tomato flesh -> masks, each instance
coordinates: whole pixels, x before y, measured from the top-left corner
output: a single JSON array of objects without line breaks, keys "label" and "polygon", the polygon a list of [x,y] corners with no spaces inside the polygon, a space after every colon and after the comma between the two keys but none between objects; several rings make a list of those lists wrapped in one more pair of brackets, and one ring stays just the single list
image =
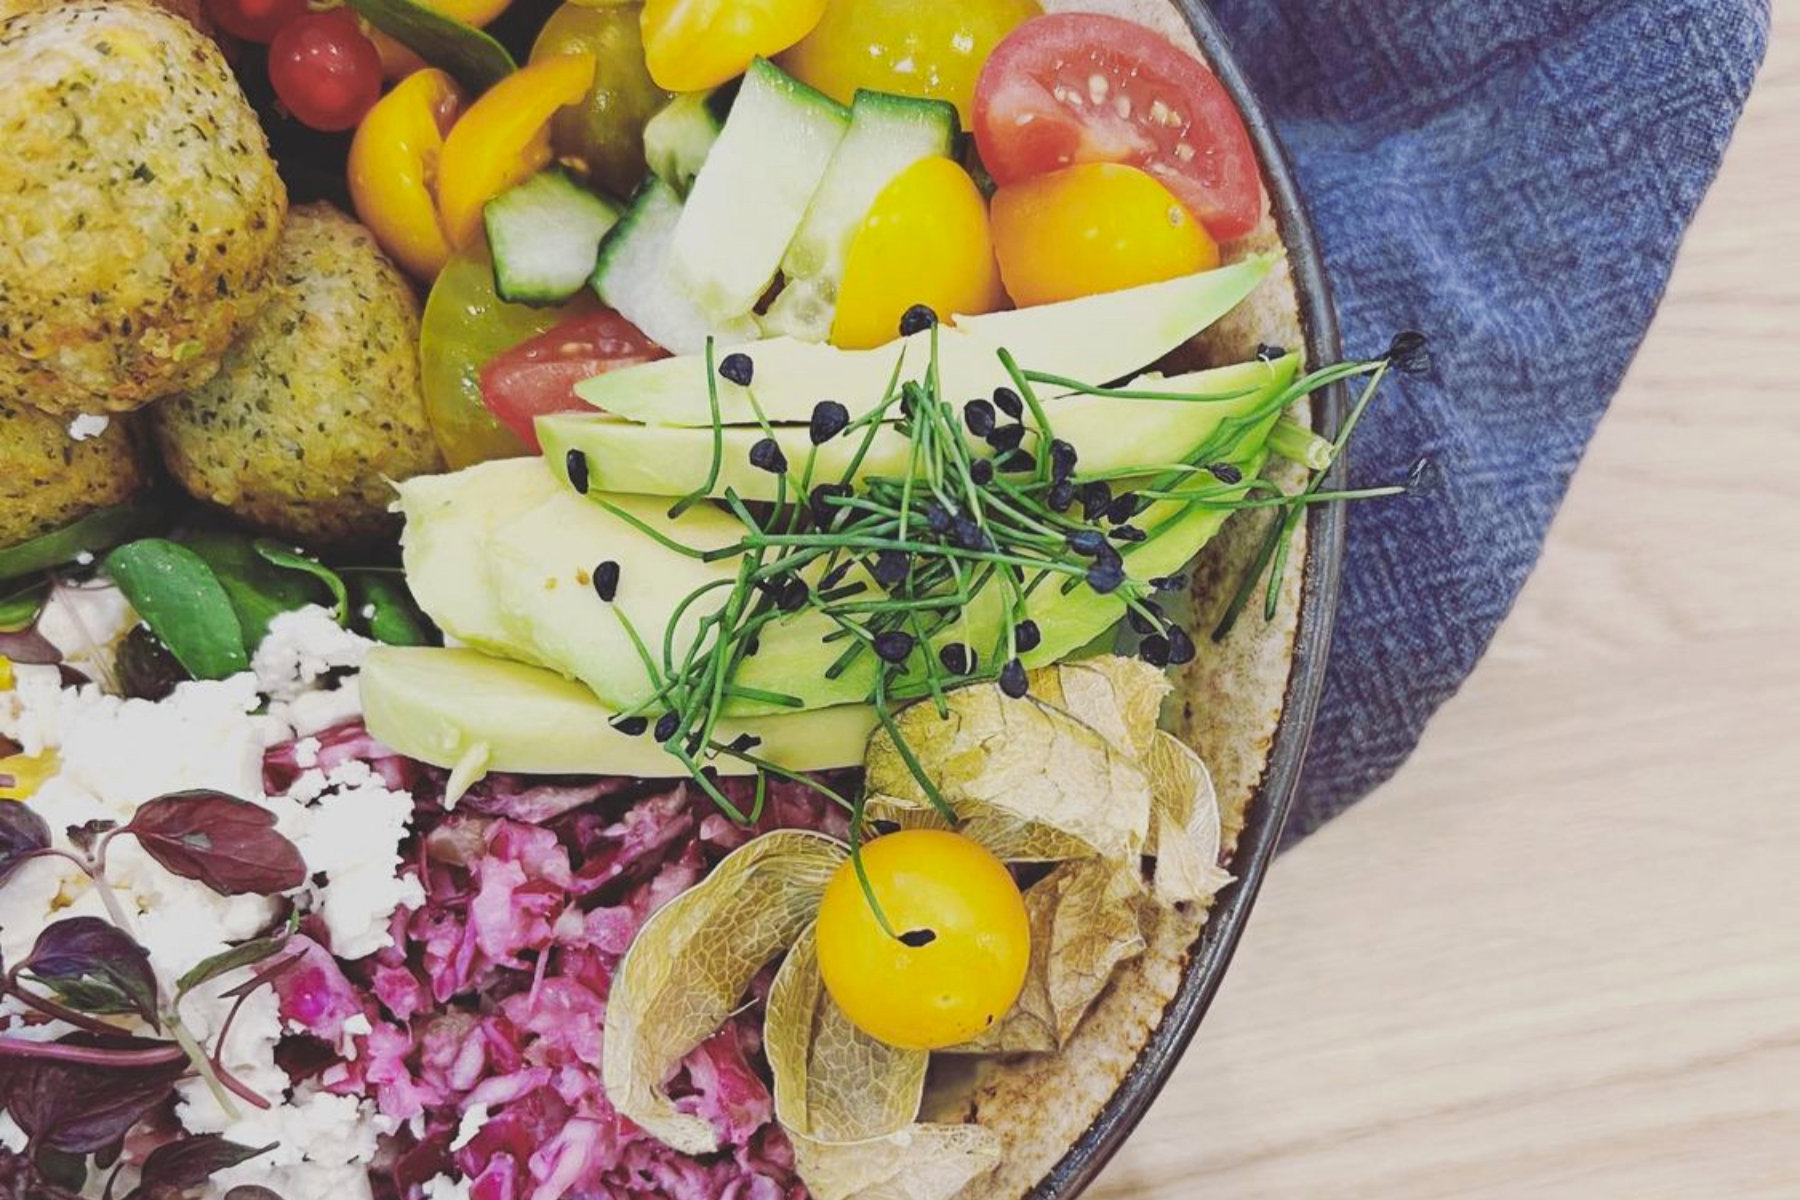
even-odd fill
[{"label": "tomato flesh", "polygon": [[575,385],[604,372],[660,359],[668,354],[623,317],[609,309],[573,316],[495,358],[480,371],[482,397],[490,412],[534,451],[541,449],[533,426],[536,417],[562,412],[592,410],[574,394]]},{"label": "tomato flesh", "polygon": [[1261,220],[1263,205],[1256,155],[1242,118],[1218,78],[1191,55],[1150,30],[1119,18],[1083,12],[1045,15],[1018,28],[996,48],[984,68],[977,89],[974,134],[985,167],[1001,185],[1080,163],[1110,162],[1135,166],[1161,181],[1218,241],[1249,234]]}]

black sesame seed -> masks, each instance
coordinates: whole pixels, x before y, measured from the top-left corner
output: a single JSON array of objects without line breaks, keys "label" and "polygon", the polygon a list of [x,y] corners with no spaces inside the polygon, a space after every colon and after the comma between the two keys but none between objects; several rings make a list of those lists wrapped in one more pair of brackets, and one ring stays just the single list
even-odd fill
[{"label": "black sesame seed", "polygon": [[666,743],[674,737],[680,726],[680,719],[678,714],[674,712],[668,712],[658,719],[654,728],[653,735],[658,743]]},{"label": "black sesame seed", "polygon": [[1175,574],[1153,578],[1149,581],[1151,586],[1155,591],[1165,593],[1179,591],[1186,587],[1187,580],[1185,575]]},{"label": "black sesame seed", "polygon": [[694,731],[688,738],[684,745],[684,749],[689,757],[696,756],[704,743],[702,732]]},{"label": "black sesame seed", "polygon": [[925,507],[924,511],[928,527],[935,533],[942,534],[948,531],[951,527],[953,520],[952,514],[941,505],[930,501]]},{"label": "black sesame seed", "polygon": [[809,434],[813,445],[821,445],[842,432],[849,424],[849,415],[846,407],[837,401],[823,400],[815,405],[811,418]]},{"label": "black sesame seed", "polygon": [[1285,348],[1274,344],[1262,343],[1257,347],[1256,358],[1262,361],[1272,361],[1286,356],[1287,352]]},{"label": "black sesame seed", "polygon": [[1111,537],[1121,542],[1137,543],[1146,541],[1148,537],[1147,533],[1141,529],[1129,524],[1122,524],[1115,527],[1111,532]]},{"label": "black sesame seed", "polygon": [[972,673],[977,665],[978,657],[969,647],[961,643],[949,643],[940,649],[938,657],[945,670],[954,675],[967,675]]},{"label": "black sesame seed", "polygon": [[1432,364],[1426,335],[1416,331],[1403,331],[1394,337],[1384,357],[1397,370],[1410,375],[1423,375],[1431,370]]},{"label": "black sesame seed", "polygon": [[780,610],[787,612],[795,611],[807,604],[810,594],[808,586],[804,580],[794,575],[784,575],[768,581],[762,585],[765,592]]},{"label": "black sesame seed", "polygon": [[1007,662],[1000,671],[998,681],[1001,690],[1008,698],[1017,699],[1024,697],[1029,689],[1028,677],[1021,661],[1015,657]]},{"label": "black sesame seed", "polygon": [[754,444],[749,453],[749,462],[757,468],[773,474],[785,474],[788,469],[788,462],[778,443],[772,437],[764,437]]},{"label": "black sesame seed", "polygon": [[1193,661],[1196,655],[1195,645],[1189,634],[1180,625],[1169,625],[1165,635],[1169,644],[1169,664],[1180,665]]},{"label": "black sesame seed", "polygon": [[1070,549],[1079,554],[1093,556],[1101,553],[1106,545],[1105,535],[1098,530],[1084,529],[1070,533],[1066,540]]},{"label": "black sesame seed", "polygon": [[822,484],[813,488],[809,497],[809,507],[815,524],[822,529],[830,529],[841,509],[832,500],[851,496],[851,488],[843,484]]},{"label": "black sesame seed", "polygon": [[746,640],[744,652],[746,657],[752,657],[759,653],[760,649],[760,639],[758,635],[753,634]]},{"label": "black sesame seed", "polygon": [[911,948],[921,948],[929,945],[936,940],[937,934],[931,929],[917,929],[899,935],[899,940],[905,945]]},{"label": "black sesame seed", "polygon": [[1100,594],[1109,594],[1119,588],[1124,581],[1124,573],[1121,566],[1112,563],[1096,561],[1086,573],[1086,580],[1092,590]]},{"label": "black sesame seed", "polygon": [[1161,635],[1152,635],[1141,640],[1138,650],[1139,658],[1153,666],[1160,667],[1169,665],[1171,648],[1169,640]]},{"label": "black sesame seed", "polygon": [[819,586],[822,591],[836,588],[846,577],[853,564],[850,560],[844,560],[828,571],[819,579]]},{"label": "black sesame seed", "polygon": [[1078,457],[1075,447],[1063,439],[1054,439],[1051,443],[1049,452],[1052,481],[1060,483],[1067,481],[1074,471]]},{"label": "black sesame seed", "polygon": [[883,550],[877,554],[871,573],[882,586],[891,589],[907,578],[911,568],[911,557],[907,552],[898,550]]},{"label": "black sesame seed", "polygon": [[1059,513],[1065,512],[1073,505],[1075,498],[1075,488],[1071,481],[1065,479],[1052,485],[1046,495],[1046,503],[1054,511]]},{"label": "black sesame seed", "polygon": [[1035,458],[1028,452],[1021,450],[1016,450],[1005,453],[995,461],[1000,472],[1013,474],[1035,472],[1037,464]]},{"label": "black sesame seed", "polygon": [[985,399],[973,399],[964,405],[964,418],[966,426],[974,436],[986,438],[996,427],[996,413],[993,405]]},{"label": "black sesame seed", "polygon": [[953,543],[960,548],[973,551],[987,551],[993,548],[994,543],[985,530],[974,520],[965,516],[961,516],[954,519],[950,536]]},{"label": "black sesame seed", "polygon": [[1030,653],[1041,644],[1041,630],[1034,620],[1026,619],[1018,622],[1014,627],[1014,643],[1016,651],[1021,654]]},{"label": "black sesame seed", "polygon": [[567,477],[571,487],[579,494],[586,495],[590,489],[589,465],[585,453],[578,449],[570,449],[565,456],[565,465]]},{"label": "black sesame seed", "polygon": [[992,448],[1001,452],[1018,448],[1024,437],[1025,429],[1022,424],[1012,424],[996,428],[984,438]]},{"label": "black sesame seed", "polygon": [[1120,524],[1128,521],[1137,513],[1139,498],[1135,493],[1126,492],[1114,498],[1107,508],[1105,515],[1107,520],[1115,524]]},{"label": "black sesame seed", "polygon": [[751,384],[754,374],[754,364],[749,355],[741,352],[734,352],[726,355],[718,364],[718,374],[730,382],[742,387],[747,387]]},{"label": "black sesame seed", "polygon": [[911,654],[915,645],[915,639],[911,634],[898,630],[890,630],[877,635],[873,642],[873,648],[878,657],[891,664],[902,664]]},{"label": "black sesame seed", "polygon": [[994,477],[994,463],[988,459],[977,459],[972,462],[970,469],[971,480],[976,486],[984,487],[991,483]]},{"label": "black sesame seed", "polygon": [[1096,481],[1084,485],[1080,491],[1084,518],[1089,521],[1095,521],[1105,514],[1112,502],[1112,493],[1109,485],[1103,481]]},{"label": "black sesame seed", "polygon": [[1004,414],[1016,420],[1021,419],[1023,412],[1023,401],[1019,393],[1009,387],[1002,386],[995,389],[992,396],[994,405]]},{"label": "black sesame seed", "polygon": [[1243,477],[1241,470],[1233,464],[1225,463],[1217,463],[1210,465],[1207,469],[1214,478],[1223,483],[1230,485],[1240,483]]},{"label": "black sesame seed", "polygon": [[742,754],[754,749],[762,743],[762,739],[754,734],[742,733],[729,743],[727,749],[733,753]]},{"label": "black sesame seed", "polygon": [[1127,618],[1131,628],[1141,636],[1147,636],[1158,632],[1160,628],[1161,610],[1154,602],[1147,602],[1141,607],[1148,611],[1148,615],[1134,607],[1128,613]]},{"label": "black sesame seed", "polygon": [[939,320],[937,313],[930,306],[923,304],[915,304],[907,309],[900,319],[899,328],[900,336],[908,336],[925,331],[937,325]]},{"label": "black sesame seed", "polygon": [[633,737],[642,735],[649,728],[649,720],[643,716],[633,716],[616,719],[612,721],[613,729],[626,736]]},{"label": "black sesame seed", "polygon": [[606,560],[597,565],[592,572],[592,584],[596,593],[602,600],[610,603],[615,599],[621,572],[620,564],[613,560]]}]

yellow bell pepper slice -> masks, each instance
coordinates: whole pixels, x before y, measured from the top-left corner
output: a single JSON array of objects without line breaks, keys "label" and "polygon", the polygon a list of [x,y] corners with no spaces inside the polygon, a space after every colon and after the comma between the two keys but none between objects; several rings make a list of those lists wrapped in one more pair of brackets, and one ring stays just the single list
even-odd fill
[{"label": "yellow bell pepper slice", "polygon": [[436,194],[440,162],[446,137],[463,105],[462,94],[447,72],[429,68],[408,76],[377,103],[359,125],[349,152],[347,174],[352,200],[358,216],[386,251],[407,271],[425,282],[436,278],[452,252],[438,212]]},{"label": "yellow bell pepper slice", "polygon": [[547,165],[551,158],[549,121],[558,109],[581,100],[593,85],[596,59],[590,52],[555,56],[534,62],[502,80],[476,101],[450,131],[440,157],[438,199],[444,226],[452,245],[461,248],[473,242],[482,229],[482,210],[488,201]]},{"label": "yellow bell pepper slice", "polygon": [[0,800],[23,802],[30,798],[43,784],[56,775],[60,767],[59,758],[53,750],[34,756],[18,754],[0,758]]}]

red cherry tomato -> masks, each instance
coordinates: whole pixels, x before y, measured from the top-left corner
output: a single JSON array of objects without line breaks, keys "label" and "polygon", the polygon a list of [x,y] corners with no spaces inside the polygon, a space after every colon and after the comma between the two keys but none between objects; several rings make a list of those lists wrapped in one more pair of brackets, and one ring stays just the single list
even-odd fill
[{"label": "red cherry tomato", "polygon": [[206,0],[205,10],[215,24],[226,32],[246,41],[268,44],[282,27],[309,12],[308,0]]},{"label": "red cherry tomato", "polygon": [[379,98],[382,80],[380,55],[371,40],[363,34],[349,8],[302,15],[283,26],[270,44],[268,66],[271,82],[282,105],[305,125],[328,133],[354,127]]},{"label": "red cherry tomato", "polygon": [[1146,171],[1167,186],[1218,241],[1239,237],[1256,228],[1262,213],[1260,176],[1253,146],[1240,114],[1216,76],[1190,54],[1150,30],[1121,18],[1087,13],[1059,13],[1028,21],[1003,40],[989,57],[977,85],[974,133],[983,164],[1000,185],[1079,163],[1120,162]]},{"label": "red cherry tomato", "polygon": [[535,417],[562,412],[593,410],[572,391],[578,383],[611,370],[664,358],[668,354],[623,317],[608,308],[571,317],[494,358],[479,373],[483,399],[488,409],[534,451],[541,449],[533,426]]}]

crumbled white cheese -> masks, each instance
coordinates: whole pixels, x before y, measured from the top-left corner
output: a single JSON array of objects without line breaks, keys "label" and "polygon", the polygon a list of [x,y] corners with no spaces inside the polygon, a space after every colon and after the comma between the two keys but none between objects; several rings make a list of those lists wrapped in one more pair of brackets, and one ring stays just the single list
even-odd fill
[{"label": "crumbled white cheese", "polygon": [[472,1194],[470,1181],[450,1174],[440,1174],[423,1184],[423,1195],[426,1200],[469,1200]]},{"label": "crumbled white cheese", "polygon": [[452,1153],[460,1150],[473,1142],[490,1118],[490,1107],[482,1104],[475,1104],[466,1109],[461,1116],[458,1129],[449,1148]]},{"label": "crumbled white cheese", "polygon": [[280,829],[296,843],[311,872],[323,872],[329,879],[317,909],[329,931],[332,950],[339,958],[356,960],[390,945],[389,919],[396,908],[417,909],[426,899],[415,876],[400,877],[397,850],[413,814],[413,799],[406,791],[390,791],[362,762],[352,761],[326,776],[315,769],[304,774],[291,791],[296,800],[304,796],[312,803],[284,814]]},{"label": "crumbled white cheese", "polygon": [[101,436],[111,426],[111,417],[104,414],[80,414],[71,420],[67,428],[68,436],[77,443]]},{"label": "crumbled white cheese", "polygon": [[184,1102],[177,1111],[184,1126],[194,1132],[215,1132],[241,1144],[258,1146],[276,1143],[271,1151],[236,1167],[215,1173],[207,1185],[207,1195],[221,1196],[234,1186],[252,1184],[270,1188],[286,1200],[367,1200],[372,1195],[367,1172],[385,1124],[376,1117],[373,1103],[327,1093],[302,1084],[290,1100],[263,1110],[240,1104],[240,1119],[227,1122],[209,1095],[202,1102],[195,1099],[193,1084],[183,1084]]},{"label": "crumbled white cheese", "polygon": [[331,670],[359,668],[373,642],[339,625],[331,610],[315,605],[278,615],[270,622],[269,631],[252,659],[252,669],[263,692],[274,700],[289,701],[315,688],[317,682]]},{"label": "crumbled white cheese", "polygon": [[28,1143],[28,1137],[25,1133],[6,1112],[0,1110],[0,1148],[15,1153],[22,1152]]},{"label": "crumbled white cheese", "polygon": [[294,743],[293,752],[296,765],[303,769],[311,769],[317,765],[319,752],[322,748],[320,741],[315,737],[302,737]]}]

